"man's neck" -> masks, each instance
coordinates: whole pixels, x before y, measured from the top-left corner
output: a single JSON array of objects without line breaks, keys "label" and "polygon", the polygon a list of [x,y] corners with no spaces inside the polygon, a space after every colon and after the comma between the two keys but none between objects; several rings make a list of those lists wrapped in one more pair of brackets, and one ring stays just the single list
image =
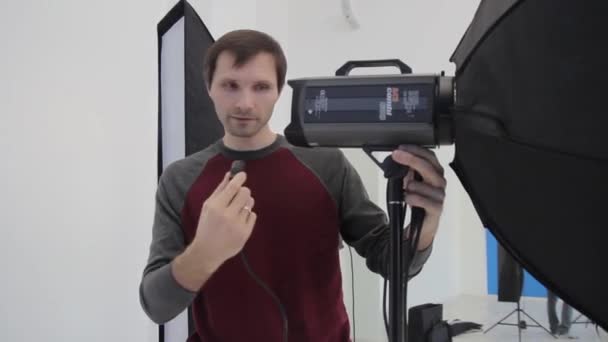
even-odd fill
[{"label": "man's neck", "polygon": [[269,130],[268,131],[257,135],[253,137],[246,138],[234,136],[227,134],[224,135],[223,140],[224,145],[228,148],[233,150],[240,151],[253,151],[262,149],[274,143],[277,137],[277,134]]}]

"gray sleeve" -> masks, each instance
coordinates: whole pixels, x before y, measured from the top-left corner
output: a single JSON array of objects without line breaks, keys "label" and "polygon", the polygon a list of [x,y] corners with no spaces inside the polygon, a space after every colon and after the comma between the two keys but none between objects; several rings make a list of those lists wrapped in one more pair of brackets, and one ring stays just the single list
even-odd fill
[{"label": "gray sleeve", "polygon": [[[367,266],[371,271],[379,274],[386,278],[388,275],[390,255],[390,229],[388,219],[385,212],[371,201],[358,173],[340,150],[336,162],[341,168],[340,174],[342,175],[339,196],[339,208],[342,221],[341,233],[345,242],[355,248],[358,254],[365,258]],[[426,249],[415,254],[408,271],[409,278],[419,274],[430,255],[432,250],[432,245]],[[334,182],[339,180],[334,178]],[[409,242],[404,241],[404,245]]]},{"label": "gray sleeve", "polygon": [[146,313],[154,323],[162,324],[172,319],[188,307],[197,294],[185,289],[175,280],[171,268],[171,261],[185,249],[184,237],[180,225],[180,215],[182,203],[183,197],[168,194],[168,187],[175,190],[173,186],[168,185],[170,172],[165,171],[160,179],[156,195],[156,205],[153,225],[152,240],[150,248],[148,261],[143,273],[143,277],[139,289],[141,305]]},{"label": "gray sleeve", "polygon": [[433,248],[433,243],[423,250],[416,252],[411,262],[409,270],[409,277],[412,278],[421,272],[424,265],[430,256]]}]

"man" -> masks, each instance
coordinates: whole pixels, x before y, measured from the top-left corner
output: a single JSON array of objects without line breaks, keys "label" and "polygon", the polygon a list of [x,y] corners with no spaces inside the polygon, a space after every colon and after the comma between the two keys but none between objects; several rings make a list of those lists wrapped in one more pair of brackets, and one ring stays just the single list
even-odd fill
[{"label": "man", "polygon": [[570,329],[572,322],[572,317],[573,309],[566,302],[562,301],[561,324],[556,312],[557,310],[557,304],[558,298],[556,294],[549,290],[547,290],[547,309],[549,322],[550,326],[550,330],[552,334],[562,337],[574,338],[574,336],[570,335]]},{"label": "man", "polygon": [[[159,181],[152,243],[140,290],[142,306],[153,321],[164,324],[192,304],[196,333],[188,341],[282,341],[287,327],[289,341],[341,342],[349,340],[349,323],[343,300],[338,250],[341,238],[364,257],[371,271],[388,276],[389,228],[385,213],[370,200],[356,171],[338,149],[310,149],[291,146],[283,137],[271,131],[268,122],[285,81],[287,64],[281,48],[275,40],[264,33],[248,30],[239,30],[223,35],[207,52],[204,69],[208,91],[225,131],[224,137],[213,146],[169,165]],[[441,213],[446,183],[441,166],[429,150],[409,146],[393,153],[393,159],[417,170],[426,181],[418,182],[407,176],[405,186],[408,204],[423,207],[426,213],[417,253],[409,270],[410,277],[418,273],[429,256]],[[245,169],[231,178],[228,172],[234,160],[245,160]]]}]

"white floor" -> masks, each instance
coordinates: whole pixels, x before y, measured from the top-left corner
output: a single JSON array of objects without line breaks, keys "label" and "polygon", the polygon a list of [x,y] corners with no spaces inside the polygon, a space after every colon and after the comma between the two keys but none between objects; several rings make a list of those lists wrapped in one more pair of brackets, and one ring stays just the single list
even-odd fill
[{"label": "white floor", "polygon": [[[496,296],[461,296],[444,303],[444,319],[450,321],[456,319],[475,322],[483,325],[484,331],[506,316],[516,308],[516,303],[504,303],[498,302]],[[476,342],[480,341],[487,342],[518,341],[518,327],[512,326],[498,325],[486,333],[480,332],[469,333],[453,338],[457,342]],[[608,341],[605,334],[601,333],[601,338],[597,334],[594,324],[583,324],[588,320],[584,317],[580,317],[581,324],[573,324],[571,334],[579,339],[566,339],[575,342],[600,342]],[[521,307],[524,311],[539,323],[549,329],[546,310],[546,300],[539,298],[522,298]],[[522,331],[521,341],[530,342],[561,341],[548,334],[544,329],[536,327],[529,327]],[[513,324],[517,322],[516,313],[503,322]],[[530,319],[522,315],[523,319],[530,325],[536,324]],[[561,302],[558,302],[558,317],[561,312]],[[574,310],[573,319],[579,317],[579,313]]]}]

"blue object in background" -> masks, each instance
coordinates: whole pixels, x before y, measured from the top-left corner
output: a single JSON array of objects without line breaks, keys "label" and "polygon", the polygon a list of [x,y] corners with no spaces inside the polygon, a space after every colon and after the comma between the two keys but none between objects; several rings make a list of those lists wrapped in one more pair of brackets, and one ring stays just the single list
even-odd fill
[{"label": "blue object in background", "polygon": [[[487,260],[488,294],[498,295],[498,266],[497,243],[495,238],[490,231],[486,229]],[[524,269],[524,281],[523,296],[532,297],[546,297],[546,288],[527,272]]]}]

